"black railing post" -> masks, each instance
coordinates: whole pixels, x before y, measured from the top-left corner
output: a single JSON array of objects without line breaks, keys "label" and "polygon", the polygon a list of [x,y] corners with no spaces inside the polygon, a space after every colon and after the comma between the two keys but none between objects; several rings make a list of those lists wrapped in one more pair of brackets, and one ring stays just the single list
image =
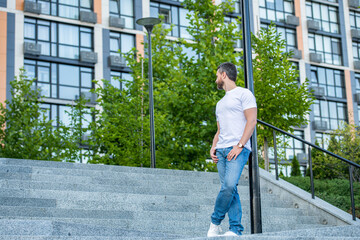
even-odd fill
[{"label": "black railing post", "polygon": [[349,172],[350,188],[351,200],[352,216],[354,221],[356,221],[355,204],[354,198],[353,181],[353,172],[354,168],[353,166],[349,166]]},{"label": "black railing post", "polygon": [[313,173],[312,164],[311,151],[311,147],[309,145],[308,149],[309,163],[310,181],[311,187],[312,198],[315,199],[314,186],[314,182]]},{"label": "black railing post", "polygon": [[276,137],[276,133],[274,129],[273,131],[273,135],[274,147],[274,154],[275,168],[276,176],[276,180],[279,180],[278,167],[277,151]]},{"label": "black railing post", "polygon": [[[251,138],[252,152],[252,157],[249,161],[249,173],[250,207],[251,231],[252,234],[257,233],[262,233],[261,205],[260,186],[259,170],[257,152],[257,142],[256,127]],[[255,96],[253,79],[252,58],[251,34],[250,25],[251,18],[250,11],[250,0],[242,0],[241,6],[242,10],[243,41],[244,65],[244,73],[245,85]]]}]

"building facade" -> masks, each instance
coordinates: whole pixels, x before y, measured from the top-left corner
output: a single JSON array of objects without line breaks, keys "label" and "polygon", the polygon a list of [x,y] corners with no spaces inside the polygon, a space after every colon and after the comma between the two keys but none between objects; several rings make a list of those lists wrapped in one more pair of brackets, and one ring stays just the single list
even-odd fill
[{"label": "building facade", "polygon": [[[131,81],[130,70],[117,51],[126,52],[135,47],[144,55],[143,42],[145,34],[142,27],[134,23],[138,18],[163,15],[165,23],[176,25],[170,35],[174,37],[189,37],[186,28],[189,23],[186,18],[187,10],[181,6],[181,0],[0,0],[0,101],[11,100],[10,83],[23,67],[29,77],[36,78],[36,86],[41,88],[42,93],[45,97],[42,107],[48,110],[49,119],[59,119],[66,123],[68,121],[65,111],[72,102],[82,93],[94,88],[91,79],[110,79],[117,77]],[[329,131],[336,129],[342,121],[360,125],[360,17],[359,0],[255,0],[251,2],[252,21],[252,31],[256,32],[273,22],[286,43],[286,50],[294,53],[292,60],[300,69],[300,83],[309,78],[311,89],[315,92],[316,100],[309,117],[310,125],[295,129],[295,134],[313,143],[317,140],[321,145],[328,136]],[[296,156],[305,164],[306,160],[303,153],[307,151],[304,145],[296,141],[288,140],[289,146],[284,150],[288,159]],[[240,2],[236,2],[235,11],[227,16],[226,21],[230,22],[240,15]],[[233,47],[241,48],[241,41]],[[119,88],[123,88],[117,83],[113,82]]]}]

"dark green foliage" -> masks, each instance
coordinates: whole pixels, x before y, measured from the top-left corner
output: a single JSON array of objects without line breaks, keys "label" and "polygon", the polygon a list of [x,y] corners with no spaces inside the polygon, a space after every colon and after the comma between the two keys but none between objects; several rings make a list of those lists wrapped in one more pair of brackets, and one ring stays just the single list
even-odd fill
[{"label": "dark green foliage", "polygon": [[[343,179],[330,179],[326,180],[314,179],[315,196],[320,198],[349,213],[351,213],[351,209],[350,188],[349,180]],[[297,186],[310,193],[311,192],[310,177],[281,177],[285,180]],[[354,190],[356,213],[356,215],[359,219],[360,215],[360,182],[354,182]]]},{"label": "dark green foliage", "polygon": [[299,161],[297,159],[295,155],[293,159],[292,158],[291,167],[291,176],[301,176],[301,173]]}]

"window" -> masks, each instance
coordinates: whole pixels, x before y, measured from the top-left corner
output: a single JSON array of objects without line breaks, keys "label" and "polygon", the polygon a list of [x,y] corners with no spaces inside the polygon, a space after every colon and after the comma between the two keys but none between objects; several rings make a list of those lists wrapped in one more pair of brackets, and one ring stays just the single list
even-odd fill
[{"label": "window", "polygon": [[326,63],[337,65],[342,65],[342,59],[341,42],[339,38],[330,37],[326,36],[309,33],[309,48],[310,52],[316,53],[322,55],[322,61]]},{"label": "window", "polygon": [[133,81],[133,77],[132,77],[131,73],[129,73],[123,72],[111,71],[111,75],[110,84],[115,87],[121,90],[126,89],[127,89],[127,83],[131,82]]},{"label": "window", "polygon": [[94,78],[93,68],[75,66],[69,65],[45,62],[41,61],[32,60],[24,59],[24,67],[26,71],[26,75],[31,79],[36,77],[35,85],[41,88],[41,95],[42,95],[48,98],[60,99],[69,100],[75,100],[76,96],[80,96],[81,92],[88,92],[94,87],[92,81]]},{"label": "window", "polygon": [[359,93],[360,93],[360,74],[355,74],[356,88],[356,92]]},{"label": "window", "polygon": [[[286,44],[285,50],[288,52],[289,52],[294,49],[297,49],[296,33],[296,29],[286,28],[276,26],[276,30],[278,34],[280,34],[282,40],[285,40]],[[268,29],[269,25],[265,24],[261,24],[261,27],[267,29]]]},{"label": "window", "polygon": [[126,53],[130,51],[131,49],[135,47],[135,36],[133,35],[115,32],[110,32],[110,54],[113,55],[119,55],[121,51],[121,53]]},{"label": "window", "polygon": [[360,42],[352,42],[353,50],[353,55],[354,61],[359,61],[360,59]]},{"label": "window", "polygon": [[350,25],[352,29],[360,29],[360,12],[350,11]]},{"label": "window", "polygon": [[91,0],[36,0],[27,0],[29,1],[41,3],[41,7],[42,7],[41,13],[44,14],[56,16],[73,19],[79,19],[80,13],[80,11],[93,11],[93,1]]},{"label": "window", "polygon": [[[355,74],[356,88],[356,93],[360,93],[360,74]],[[358,126],[360,126],[360,103],[356,104],[358,105],[358,110],[357,108],[358,112]]]},{"label": "window", "polygon": [[315,138],[316,142],[320,145],[319,146],[325,149],[329,148],[328,147],[328,146],[330,139],[331,135],[329,134],[316,132]]},{"label": "window", "polygon": [[314,2],[306,2],[306,10],[307,18],[310,19],[315,20],[320,22],[320,26],[322,31],[334,33],[340,33],[339,21],[338,16],[338,8],[336,7],[331,6]]},{"label": "window", "polygon": [[186,17],[189,11],[186,9],[177,6],[165,4],[154,2],[150,2],[150,16],[153,17],[159,17],[157,16],[162,15],[165,17],[164,22],[165,27],[170,27],[171,23],[175,25],[171,33],[168,34],[171,36],[185,38],[190,39],[193,37],[186,30],[189,25],[190,25],[189,21]]},{"label": "window", "polygon": [[339,70],[330,69],[326,68],[311,66],[311,82],[313,86],[317,86],[322,87],[325,89],[325,96],[330,97],[342,98],[344,99],[346,98],[345,87],[345,82],[343,72]]},{"label": "window", "polygon": [[[295,155],[296,157],[298,153],[305,153],[305,147],[303,143],[293,138],[283,135],[281,141],[287,144],[279,147],[279,152],[284,152],[287,160],[290,160],[294,158]],[[302,131],[297,131],[299,130],[296,131],[292,134],[300,138],[304,139],[304,132]]]},{"label": "window", "polygon": [[92,28],[85,27],[81,27],[73,25],[59,23],[29,18],[25,18],[24,31],[24,42],[32,42],[36,43],[41,44],[41,55],[56,57],[72,59],[79,59],[80,51],[93,51],[93,32]]},{"label": "window", "polygon": [[328,128],[331,130],[335,130],[339,127],[341,126],[342,122],[347,122],[347,108],[345,103],[329,101],[317,100],[315,100],[314,105],[314,120],[317,121],[317,120],[327,122]]},{"label": "window", "polygon": [[[242,31],[242,25],[237,23],[237,19],[234,17],[225,17],[224,20],[224,22],[228,24],[233,23],[235,23],[237,26],[237,28],[233,30],[235,31],[239,31],[238,32]],[[238,48],[242,48],[243,42],[242,44],[242,40],[238,39],[240,40],[236,40],[235,44],[234,42],[234,47]]]},{"label": "window", "polygon": [[110,0],[109,5],[110,3],[110,16],[118,17],[126,19],[125,20],[125,28],[128,28],[133,29],[134,27],[134,0]]},{"label": "window", "polygon": [[284,22],[286,19],[288,15],[295,15],[294,5],[294,1],[292,0],[261,0],[259,1],[260,11],[260,17],[264,19],[279,22]]}]

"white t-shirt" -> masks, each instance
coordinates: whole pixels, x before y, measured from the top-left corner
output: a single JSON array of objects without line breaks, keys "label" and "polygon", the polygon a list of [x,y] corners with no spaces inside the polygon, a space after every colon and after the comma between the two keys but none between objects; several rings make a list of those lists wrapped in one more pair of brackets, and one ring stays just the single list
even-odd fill
[{"label": "white t-shirt", "polygon": [[[251,91],[245,88],[237,87],[225,93],[227,94],[217,103],[216,108],[216,118],[219,123],[220,129],[219,139],[215,148],[217,149],[230,147],[238,144],[243,134],[247,121],[244,114],[244,110],[252,108],[257,107],[255,98]],[[250,139],[244,146],[251,151]]]}]

